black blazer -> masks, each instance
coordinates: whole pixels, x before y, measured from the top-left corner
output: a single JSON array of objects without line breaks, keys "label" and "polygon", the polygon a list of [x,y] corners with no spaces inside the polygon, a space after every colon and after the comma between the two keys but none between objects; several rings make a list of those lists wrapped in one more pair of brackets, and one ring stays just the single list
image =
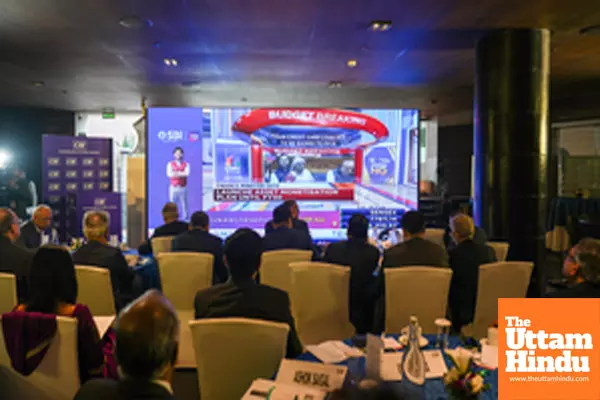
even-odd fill
[{"label": "black blazer", "polygon": [[152,254],[151,239],[161,237],[176,236],[183,233],[187,232],[189,228],[189,224],[185,222],[181,221],[175,221],[167,224],[162,225],[155,229],[153,233],[152,237],[139,246],[138,250],[139,254],[144,255]]},{"label": "black blazer", "polygon": [[222,283],[227,281],[229,275],[223,261],[223,255],[222,251],[223,243],[222,239],[203,230],[199,229],[195,229],[184,233],[183,233],[176,237],[173,242],[173,251],[187,251],[205,253],[211,253],[214,257],[213,280],[213,284]]},{"label": "black blazer", "polygon": [[448,255],[445,249],[438,245],[428,240],[414,236],[414,238],[398,244],[388,249],[384,252],[383,267],[388,268],[407,266],[430,266],[449,267]]},{"label": "black blazer", "polygon": [[[25,248],[32,249],[38,249],[41,245],[41,233],[38,232],[33,221],[29,221],[21,226],[21,234],[18,240],[17,239],[17,244]],[[52,241],[52,238],[57,236],[56,230],[50,228],[43,233],[50,236]]]},{"label": "black blazer", "polygon": [[359,334],[363,334],[371,331],[373,326],[373,316],[377,294],[377,279],[374,275],[379,263],[380,253],[377,248],[366,242],[366,240],[348,239],[350,240],[333,243],[327,246],[324,258],[325,262],[351,267],[350,284],[350,297],[349,302],[350,320]]},{"label": "black blazer", "polygon": [[280,227],[265,235],[263,239],[263,251],[269,251],[286,249],[309,250],[313,251],[313,258],[317,257],[316,256],[311,237],[309,235],[302,231],[285,227]]},{"label": "black blazer", "polygon": [[546,297],[551,298],[600,298],[600,284],[595,285],[590,282],[583,282],[569,288],[555,291],[547,294]]},{"label": "black blazer", "polygon": [[95,241],[90,241],[78,249],[72,256],[73,260],[76,265],[80,265],[101,267],[109,269],[115,298],[116,307],[119,309],[133,299],[133,287],[134,271],[128,265],[121,251],[115,247]]},{"label": "black blazer", "polygon": [[287,344],[286,358],[296,358],[304,351],[296,333],[294,320],[291,314],[289,295],[282,290],[265,285],[255,283],[251,278],[240,282],[235,282],[231,279],[227,282],[199,291],[196,295],[194,303],[196,319],[205,318],[231,317],[252,318],[269,321],[287,323],[290,327]]},{"label": "black blazer", "polygon": [[468,240],[461,243],[450,252],[450,266],[453,271],[449,295],[449,305],[451,312],[451,319],[457,331],[462,326],[472,322],[474,314],[476,301],[478,284],[479,268],[482,264],[491,263],[496,261],[495,253],[492,248],[484,244],[479,244],[472,240]]},{"label": "black blazer", "polygon": [[106,379],[97,379],[86,382],[80,389],[73,400],[175,400],[175,397],[164,387],[156,383],[136,381],[126,379],[121,381]]},{"label": "black blazer", "polygon": [[34,252],[28,250],[14,244],[7,238],[3,236],[0,236],[0,272],[13,274],[16,276],[18,297],[20,302],[26,301],[28,294],[28,282],[29,274]]},{"label": "black blazer", "polygon": [[[293,219],[292,221],[293,225],[293,229],[294,229],[305,232],[305,233],[310,234],[308,225],[306,221],[299,219]],[[267,234],[275,230],[273,226],[273,222],[274,221],[270,220],[265,224],[265,234]]]},{"label": "black blazer", "polygon": [[[474,236],[472,240],[478,244],[484,245],[488,242],[488,238],[486,233],[483,229],[479,227],[475,227],[475,232]],[[446,247],[448,251],[456,247],[455,241],[451,239],[451,229],[449,225],[445,231],[443,240]]]}]

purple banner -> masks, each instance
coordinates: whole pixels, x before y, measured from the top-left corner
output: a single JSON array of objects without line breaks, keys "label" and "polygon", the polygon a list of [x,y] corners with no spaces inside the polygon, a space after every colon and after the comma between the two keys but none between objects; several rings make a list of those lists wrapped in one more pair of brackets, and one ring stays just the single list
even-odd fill
[{"label": "purple banner", "polygon": [[87,192],[97,192],[101,191],[112,192],[112,139],[43,135],[42,163],[43,167],[42,178],[42,195],[43,201],[49,204],[54,210],[54,223],[62,242],[67,241],[68,235],[77,236],[80,231],[81,216],[77,211],[77,198]]},{"label": "purple banner", "polygon": [[[82,192],[77,199],[77,210],[81,220],[86,211],[99,210],[107,212],[110,217],[109,235],[117,235],[120,242],[122,238],[122,196],[120,193],[96,191],[94,192]],[[80,233],[82,237],[81,228]]]},{"label": "purple banner", "polygon": [[148,229],[154,229],[163,224],[161,212],[163,205],[170,201],[176,203],[179,209],[180,219],[187,220],[194,211],[202,210],[203,200],[203,173],[202,158],[203,154],[202,143],[203,115],[202,108],[150,108],[148,112],[148,155],[147,159],[148,195]]},{"label": "purple banner", "polygon": [[[264,228],[265,224],[272,219],[272,213],[267,211],[231,211],[225,212],[214,211],[208,212],[210,219],[210,223],[211,227],[216,228],[228,229],[244,227],[255,229],[260,229]],[[300,217],[307,222],[311,229],[340,229],[340,214],[336,211],[304,211]]]}]

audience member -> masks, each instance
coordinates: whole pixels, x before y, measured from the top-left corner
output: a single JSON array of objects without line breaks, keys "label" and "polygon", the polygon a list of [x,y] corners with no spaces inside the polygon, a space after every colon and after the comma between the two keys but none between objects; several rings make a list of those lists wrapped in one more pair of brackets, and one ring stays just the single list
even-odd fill
[{"label": "audience member", "polygon": [[451,319],[454,331],[459,332],[461,327],[473,321],[478,287],[479,267],[483,264],[495,262],[497,258],[492,248],[486,245],[474,242],[475,228],[472,218],[464,214],[456,214],[450,222],[452,239],[457,244],[449,253],[450,266],[453,271],[449,295],[449,305],[451,312]]},{"label": "audience member", "polygon": [[[35,312],[73,318],[77,319],[77,350],[80,378],[82,383],[94,377],[102,377],[105,362],[102,344],[96,326],[88,306],[76,303],[78,291],[77,283],[73,261],[68,251],[60,247],[50,246],[45,246],[40,248],[34,256],[30,274],[30,289],[28,299],[16,308],[16,312]],[[8,340],[7,342],[28,346],[27,341],[23,339],[25,342]],[[35,349],[22,347],[20,351],[31,351]],[[24,332],[11,332],[17,336],[22,336]],[[45,334],[39,331],[37,335]]]},{"label": "audience member", "polygon": [[290,308],[290,300],[287,293],[279,289],[256,283],[255,278],[260,267],[262,252],[262,239],[257,233],[246,228],[238,230],[226,240],[224,248],[224,261],[229,270],[231,277],[228,282],[205,289],[198,292],[195,299],[195,318],[240,317],[261,319],[276,322],[281,322],[289,324],[290,328],[287,344],[287,357],[294,358],[301,354],[303,350],[296,333],[294,321]]},{"label": "audience member", "polygon": [[115,353],[121,377],[120,381],[101,379],[91,381],[82,386],[74,400],[171,400],[175,399],[171,385],[175,364],[177,359],[180,330],[178,316],[170,303],[158,292],[153,290],[148,292],[129,305],[120,314],[115,325],[117,344]]},{"label": "audience member", "polygon": [[383,268],[389,268],[407,266],[428,266],[449,267],[448,255],[445,249],[438,245],[424,238],[426,229],[424,216],[419,211],[407,211],[402,217],[401,223],[404,239],[404,241],[384,251]]},{"label": "audience member", "polygon": [[[463,214],[470,216],[472,215],[468,211],[468,207],[457,207],[451,214],[449,219],[449,223],[445,231],[444,238],[444,243],[448,252],[455,247],[456,243],[453,239],[451,233],[451,221],[456,215]],[[479,227],[475,227],[475,231],[472,241],[478,244],[484,245],[488,242],[488,238],[486,233],[483,229]]]},{"label": "audience member", "polygon": [[349,220],[347,232],[348,240],[330,244],[325,251],[324,261],[350,267],[351,271],[350,282],[350,302],[349,307],[350,319],[358,334],[364,334],[372,331],[375,303],[377,292],[377,280],[374,274],[379,264],[380,252],[376,247],[368,243],[369,220],[364,216],[359,214],[354,214]]},{"label": "audience member", "polygon": [[293,229],[292,215],[289,207],[285,205],[279,205],[273,212],[273,224],[274,230],[264,236],[264,250],[269,251],[287,249],[309,250],[313,251],[313,258],[317,257],[310,235],[301,230]]},{"label": "audience member", "polygon": [[151,241],[153,238],[175,236],[187,232],[189,227],[188,223],[179,220],[179,212],[176,204],[171,202],[165,204],[162,210],[162,213],[164,224],[155,229],[151,238],[146,241],[141,245],[140,245],[138,250],[139,254],[144,255],[152,254],[152,250]]},{"label": "audience member", "polygon": [[[308,234],[310,234],[309,227],[305,220],[299,219],[299,215],[300,211],[297,202],[294,200],[287,200],[281,205],[287,206],[290,210],[292,218],[292,225],[293,229],[294,229],[306,232]],[[265,228],[265,234],[272,232],[275,228],[273,224],[273,220],[271,220],[266,223]]]},{"label": "audience member", "polygon": [[200,210],[192,215],[189,226],[189,231],[179,235],[173,240],[173,251],[187,251],[205,253],[211,253],[214,257],[213,280],[213,284],[226,282],[228,278],[228,273],[226,268],[223,263],[222,248],[222,239],[209,233],[209,216]]},{"label": "audience member", "polygon": [[85,213],[83,220],[83,233],[88,241],[73,254],[73,260],[76,265],[93,266],[107,268],[110,272],[111,280],[117,309],[121,308],[133,299],[133,284],[134,274],[132,269],[128,265],[120,249],[113,247],[108,244],[110,216],[105,212],[101,211],[89,211]]},{"label": "audience member", "polygon": [[564,271],[567,275],[571,277],[574,284],[568,288],[550,293],[546,297],[561,298],[600,298],[600,241],[589,238],[584,238],[569,252],[568,260],[565,260]]},{"label": "audience member", "polygon": [[[30,249],[36,249],[45,244],[58,244],[58,234],[56,230],[52,228],[52,209],[46,205],[40,205],[34,210],[32,220],[24,224],[21,228],[21,235],[17,242],[20,246]],[[45,243],[43,239],[44,235],[47,238]]]},{"label": "audience member", "polygon": [[18,296],[21,301],[27,298],[28,292],[27,292],[29,272],[33,256],[33,253],[14,244],[20,235],[19,219],[13,211],[7,208],[0,208],[0,272],[15,274],[16,278]]}]

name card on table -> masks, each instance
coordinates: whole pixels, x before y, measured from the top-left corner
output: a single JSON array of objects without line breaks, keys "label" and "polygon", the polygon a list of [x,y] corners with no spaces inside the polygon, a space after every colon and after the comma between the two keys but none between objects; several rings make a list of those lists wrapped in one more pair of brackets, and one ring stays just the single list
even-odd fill
[{"label": "name card on table", "polygon": [[289,384],[296,384],[326,391],[333,391],[342,388],[347,372],[347,366],[328,365],[312,362],[283,359],[275,382]]},{"label": "name card on table", "polygon": [[251,386],[244,395],[241,400],[258,400],[262,399],[277,400],[324,400],[327,394],[328,393],[320,390],[297,385],[278,382],[262,379],[258,379],[253,382]]},{"label": "name card on table", "polygon": [[366,378],[378,380],[380,378],[381,358],[382,353],[384,348],[383,342],[380,336],[375,335],[371,334],[367,334],[366,355]]}]

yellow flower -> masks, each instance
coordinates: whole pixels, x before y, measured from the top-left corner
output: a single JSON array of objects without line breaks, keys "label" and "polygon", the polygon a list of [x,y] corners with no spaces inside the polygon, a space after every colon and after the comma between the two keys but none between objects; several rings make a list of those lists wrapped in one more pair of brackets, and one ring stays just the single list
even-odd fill
[{"label": "yellow flower", "polygon": [[455,382],[456,381],[460,378],[460,374],[456,368],[452,368],[444,375],[443,380],[445,385],[447,386]]},{"label": "yellow flower", "polygon": [[475,394],[479,393],[483,389],[484,385],[484,381],[483,377],[479,375],[475,375],[470,381],[471,391]]}]

